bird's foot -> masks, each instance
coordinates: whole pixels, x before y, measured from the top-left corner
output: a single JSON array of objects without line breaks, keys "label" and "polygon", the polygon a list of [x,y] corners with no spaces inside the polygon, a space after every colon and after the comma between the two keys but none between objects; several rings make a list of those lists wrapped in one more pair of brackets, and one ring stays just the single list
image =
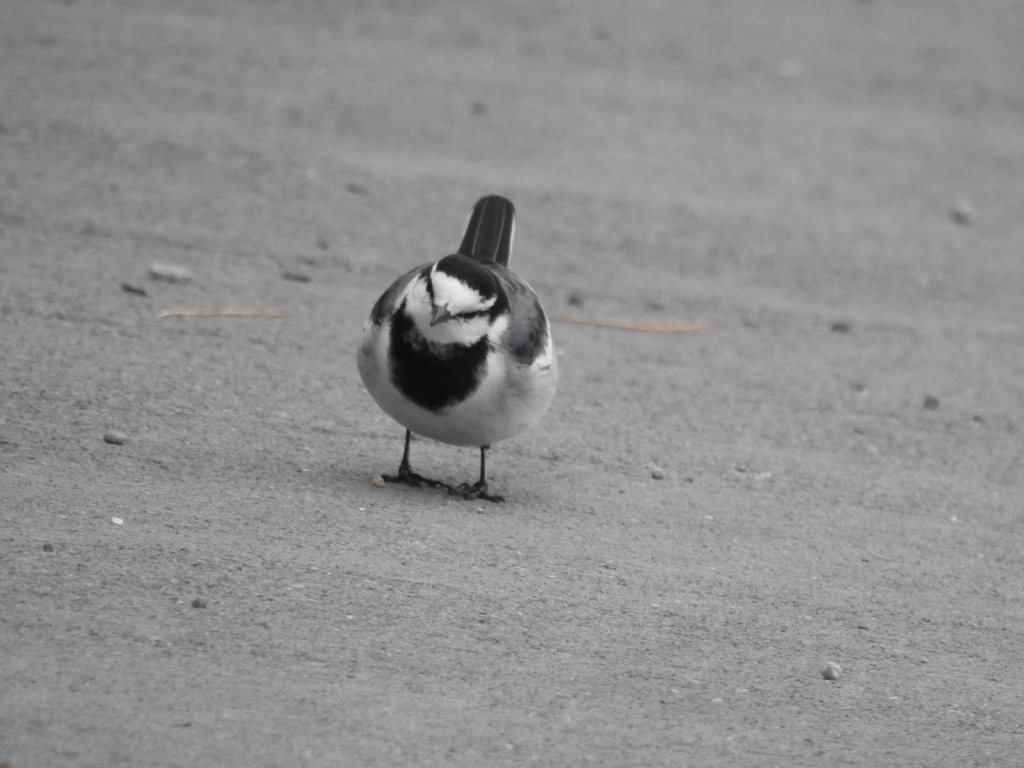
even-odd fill
[{"label": "bird's foot", "polygon": [[504,497],[487,493],[488,486],[484,481],[473,484],[464,483],[454,487],[446,482],[425,477],[413,471],[406,465],[401,465],[397,475],[382,475],[383,480],[387,483],[398,483],[416,487],[427,486],[433,488],[445,488],[450,495],[458,496],[465,500],[473,500],[480,499],[495,503],[504,503]]},{"label": "bird's foot", "polygon": [[400,483],[415,487],[427,486],[444,488],[452,492],[452,486],[445,482],[428,478],[412,471],[410,467],[406,465],[401,465],[397,475],[381,475],[385,482],[390,483]]},{"label": "bird's foot", "polygon": [[478,482],[472,485],[465,483],[455,487],[449,487],[449,494],[461,496],[465,500],[471,500],[480,499],[495,503],[503,503],[505,499],[501,496],[487,493],[487,484],[483,482]]}]

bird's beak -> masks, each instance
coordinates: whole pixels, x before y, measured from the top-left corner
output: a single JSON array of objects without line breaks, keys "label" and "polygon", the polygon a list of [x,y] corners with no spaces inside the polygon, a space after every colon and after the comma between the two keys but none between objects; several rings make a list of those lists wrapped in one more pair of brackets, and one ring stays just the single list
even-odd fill
[{"label": "bird's beak", "polygon": [[430,325],[432,327],[453,317],[448,310],[446,306],[439,306],[435,308]]}]

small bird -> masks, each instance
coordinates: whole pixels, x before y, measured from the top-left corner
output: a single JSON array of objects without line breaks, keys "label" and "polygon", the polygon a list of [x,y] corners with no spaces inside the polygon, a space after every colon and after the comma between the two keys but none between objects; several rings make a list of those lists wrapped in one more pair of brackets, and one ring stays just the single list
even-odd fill
[{"label": "small bird", "polygon": [[[547,318],[533,289],[508,269],[515,228],[515,208],[510,200],[493,194],[477,201],[458,252],[414,269],[400,277],[379,297],[364,327],[358,354],[358,368],[367,390],[380,407],[406,429],[404,454],[397,475],[383,475],[385,481],[444,488],[465,498],[502,502],[504,498],[488,493],[485,468],[486,452],[492,443],[517,435],[537,423],[550,406],[556,390],[557,365]],[[477,483],[454,486],[416,474],[410,467],[410,445],[412,433],[452,445],[480,447],[480,473]]]}]

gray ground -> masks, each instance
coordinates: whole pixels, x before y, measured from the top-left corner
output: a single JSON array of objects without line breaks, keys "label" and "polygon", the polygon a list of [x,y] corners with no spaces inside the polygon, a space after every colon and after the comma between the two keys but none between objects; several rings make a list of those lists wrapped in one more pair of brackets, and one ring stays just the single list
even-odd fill
[{"label": "gray ground", "polygon": [[[1024,12],[1015,0],[976,2],[419,2],[2,0],[0,47],[0,763],[8,766],[634,766],[1011,765],[1024,746],[1024,520]],[[509,503],[479,506],[429,491],[370,484],[400,460],[402,430],[378,410],[359,383],[353,352],[371,303],[401,271],[455,249],[474,199],[491,191],[511,196],[521,211],[514,264],[553,312],[660,322],[713,321],[709,329],[675,336],[556,324],[562,388],[542,426],[491,451],[490,481]],[[454,482],[474,479],[476,452],[416,442],[414,467]],[[275,309],[286,318],[158,318],[165,309]],[[147,276],[153,261],[189,269],[192,281],[173,285]],[[820,676],[825,661],[842,665],[838,682]],[[122,446],[102,441],[111,428],[128,435]]]}]

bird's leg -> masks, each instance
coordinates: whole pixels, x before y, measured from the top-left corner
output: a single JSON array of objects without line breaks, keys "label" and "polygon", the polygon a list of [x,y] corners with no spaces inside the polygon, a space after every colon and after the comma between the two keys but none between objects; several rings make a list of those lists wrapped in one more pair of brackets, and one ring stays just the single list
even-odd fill
[{"label": "bird's leg", "polygon": [[440,487],[447,488],[451,493],[452,487],[448,484],[440,481],[427,478],[412,471],[410,461],[411,431],[407,429],[403,457],[397,475],[382,475],[385,482],[406,484],[415,487],[426,485],[430,487]]},{"label": "bird's leg", "polygon": [[462,496],[463,499],[468,500],[481,499],[496,503],[504,502],[504,497],[487,493],[487,485],[485,473],[485,464],[486,452],[489,446],[481,446],[480,453],[480,473],[479,480],[471,486],[468,484],[464,483],[454,488],[450,488],[450,493]]}]

